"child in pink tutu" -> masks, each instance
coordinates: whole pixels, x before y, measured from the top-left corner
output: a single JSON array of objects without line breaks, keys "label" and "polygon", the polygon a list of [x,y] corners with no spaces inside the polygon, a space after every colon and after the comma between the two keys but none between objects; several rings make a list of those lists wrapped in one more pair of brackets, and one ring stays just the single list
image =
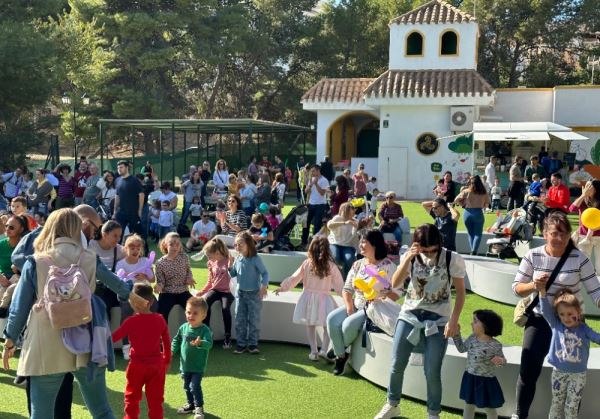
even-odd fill
[{"label": "child in pink tutu", "polygon": [[[305,324],[307,328],[308,339],[310,347],[309,359],[316,362],[320,355],[327,360],[327,351],[330,341],[326,326],[326,320],[329,313],[338,307],[331,293],[332,288],[341,297],[344,283],[341,273],[332,257],[328,240],[324,237],[315,237],[310,244],[307,252],[308,257],[293,275],[285,279],[275,291],[275,294],[291,289],[303,281],[303,291],[294,310],[293,322],[297,324]],[[321,351],[318,353],[316,329],[317,325],[324,328]]]}]

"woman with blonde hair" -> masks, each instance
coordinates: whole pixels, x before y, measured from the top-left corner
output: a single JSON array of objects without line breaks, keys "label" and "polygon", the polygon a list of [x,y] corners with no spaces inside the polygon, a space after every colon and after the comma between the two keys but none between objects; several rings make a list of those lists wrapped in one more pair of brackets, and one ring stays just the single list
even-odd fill
[{"label": "woman with blonde hair", "polygon": [[215,168],[213,174],[213,180],[215,187],[216,191],[227,191],[229,179],[229,174],[226,162],[222,159],[219,159],[216,163]]},{"label": "woman with blonde hair", "polygon": [[[5,333],[6,338],[3,355],[3,363],[5,370],[9,367],[8,360],[14,353],[16,339],[20,336],[26,325],[28,332],[25,336],[17,370],[17,375],[30,377],[31,401],[31,419],[48,418],[54,412],[55,400],[65,374],[71,372],[78,381],[84,402],[92,417],[99,418],[114,418],[107,397],[105,375],[106,366],[94,365],[96,372],[92,381],[88,380],[91,351],[74,355],[63,342],[62,329],[53,329],[47,310],[43,309],[32,310],[34,304],[43,294],[51,265],[65,268],[77,263],[85,274],[92,292],[96,285],[96,255],[91,251],[82,248],[81,239],[82,222],[79,216],[71,209],[65,208],[52,212],[39,236],[34,242],[35,254],[33,261],[29,260],[24,265],[20,282],[15,294]],[[94,324],[101,319],[94,318]]]},{"label": "woman with blonde hair", "polygon": [[345,279],[356,258],[356,247],[358,243],[357,235],[358,227],[358,221],[354,220],[355,211],[354,207],[348,201],[340,205],[339,214],[335,216],[326,224],[330,232],[328,239],[330,244],[331,252],[337,264],[342,267],[342,274]]}]

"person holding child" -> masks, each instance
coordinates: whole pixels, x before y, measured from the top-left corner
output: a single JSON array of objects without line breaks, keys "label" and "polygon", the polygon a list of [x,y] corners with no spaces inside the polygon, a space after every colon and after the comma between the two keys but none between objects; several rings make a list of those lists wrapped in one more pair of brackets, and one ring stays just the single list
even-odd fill
[{"label": "person holding child", "polygon": [[233,354],[241,354],[247,351],[252,354],[259,354],[258,342],[260,330],[260,319],[262,304],[262,300],[266,297],[269,279],[268,273],[261,259],[257,254],[256,245],[251,235],[247,232],[240,232],[235,239],[235,248],[238,254],[236,258],[229,257],[229,272],[231,276],[237,278],[236,312],[235,326],[236,330],[236,347]]},{"label": "person holding child", "polygon": [[475,407],[485,409],[488,419],[498,419],[497,409],[504,404],[502,389],[495,374],[496,368],[505,364],[507,359],[503,356],[502,345],[495,337],[502,334],[503,322],[501,317],[492,310],[474,310],[471,326],[473,333],[463,342],[459,326],[457,334],[453,338],[457,350],[462,353],[467,352],[467,369],[463,375],[460,391],[460,398],[465,401],[463,419],[474,419]]},{"label": "person holding child", "polygon": [[146,300],[148,305],[142,310],[136,311],[134,315],[127,318],[112,334],[112,341],[117,342],[122,339],[128,339],[131,345],[130,358],[125,374],[127,380],[124,395],[125,405],[124,410],[126,419],[138,419],[140,414],[140,403],[142,396],[142,389],[145,388],[149,419],[163,419],[163,412],[164,392],[166,373],[170,363],[171,355],[170,337],[167,323],[161,315],[151,312],[150,308],[155,301],[152,288],[149,284],[137,283],[133,287],[133,292]]},{"label": "person holding child", "polygon": [[[151,268],[147,269],[149,262],[148,258],[143,256],[144,240],[137,234],[129,235],[123,247],[124,249],[125,257],[117,262],[116,267],[116,273],[122,272],[122,279],[125,281],[130,280],[134,283],[150,283],[154,282],[154,274]],[[120,301],[121,313],[121,325],[134,313],[132,308],[128,301]],[[123,339],[123,348],[122,346],[123,357],[126,361],[130,359],[130,347],[128,339],[126,335]],[[156,312],[156,303],[153,308]]]},{"label": "person holding child", "polygon": [[[577,296],[578,301],[582,302],[582,288],[586,291],[596,305],[600,305],[600,283],[593,265],[587,257],[575,247],[571,239],[571,226],[566,214],[558,211],[549,214],[544,221],[543,237],[546,241],[545,245],[530,250],[521,261],[512,288],[517,296],[524,297],[546,290],[550,305],[552,304],[555,296],[561,289],[568,289]],[[519,374],[516,386],[516,407],[513,419],[526,419],[529,415],[529,410],[535,395],[537,380],[542,370],[543,361],[550,348],[552,336],[552,331],[547,322],[542,316],[539,304],[536,303],[525,324]],[[563,256],[563,264],[554,272]],[[550,275],[554,276],[553,282],[549,283]]]},{"label": "person holding child", "polygon": [[[407,294],[397,322],[392,347],[392,362],[386,403],[375,418],[382,419],[397,417],[400,413],[400,403],[405,370],[412,352],[424,350],[424,369],[427,385],[427,410],[430,419],[440,418],[442,394],[441,369],[447,346],[447,338],[457,335],[458,321],[464,304],[466,292],[464,282],[466,271],[464,259],[459,254],[443,248],[442,237],[438,229],[432,224],[425,224],[416,228],[413,237],[413,243],[408,252],[403,255],[399,266],[392,276],[392,287],[399,287],[409,278]],[[455,287],[456,297],[453,307],[451,286]]]},{"label": "person holding child", "polygon": [[[301,282],[303,283],[303,290],[294,310],[293,323],[306,325],[310,350],[309,359],[316,362],[320,356],[326,359],[330,340],[326,323],[328,315],[338,307],[330,293],[332,289],[341,297],[344,284],[341,273],[332,258],[327,238],[317,237],[311,241],[307,253],[308,258],[302,264],[291,276],[285,279],[275,291],[276,295],[284,291],[289,291]],[[323,327],[323,336],[321,350],[318,351],[316,327]]]},{"label": "person holding child", "polygon": [[263,214],[259,213],[254,213],[251,218],[251,225],[248,231],[254,240],[259,251],[274,241],[274,236],[273,231],[270,225],[266,220],[266,218]]},{"label": "person holding child", "polygon": [[192,227],[191,234],[186,244],[186,250],[190,251],[198,245],[203,245],[215,236],[217,232],[217,227],[215,223],[210,219],[210,213],[206,210],[202,210],[202,215],[200,220],[195,221]]},{"label": "person holding child", "polygon": [[235,299],[231,291],[231,277],[228,270],[229,258],[229,252],[224,242],[217,238],[213,238],[204,245],[203,250],[207,257],[208,280],[205,286],[196,295],[202,297],[206,300],[208,307],[205,324],[210,327],[211,305],[220,300],[224,327],[225,336],[223,344],[224,349],[231,349],[231,331],[232,325],[231,306]]},{"label": "person holding child", "polygon": [[157,283],[154,290],[159,294],[158,301],[158,312],[163,315],[167,324],[170,311],[175,305],[179,305],[184,309],[187,300],[192,296],[187,288],[195,285],[188,258],[183,251],[179,234],[170,231],[160,243],[160,249],[164,256],[160,258],[156,264],[155,270]]},{"label": "person holding child", "polygon": [[181,326],[172,341],[171,350],[173,354],[180,354],[180,370],[184,383],[184,388],[186,393],[187,403],[177,410],[177,414],[194,414],[194,419],[204,419],[204,401],[201,383],[205,373],[208,359],[208,354],[213,345],[212,331],[203,322],[208,312],[209,308],[205,300],[201,297],[192,297],[187,300],[185,310],[187,322]]}]

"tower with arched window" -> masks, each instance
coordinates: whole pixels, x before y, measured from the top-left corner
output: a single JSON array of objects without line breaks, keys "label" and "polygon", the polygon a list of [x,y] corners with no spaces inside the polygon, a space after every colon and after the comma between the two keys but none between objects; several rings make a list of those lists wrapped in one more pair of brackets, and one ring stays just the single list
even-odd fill
[{"label": "tower with arched window", "polygon": [[457,69],[477,69],[478,24],[475,18],[441,1],[434,0],[410,12],[393,19],[390,24],[389,70]]}]

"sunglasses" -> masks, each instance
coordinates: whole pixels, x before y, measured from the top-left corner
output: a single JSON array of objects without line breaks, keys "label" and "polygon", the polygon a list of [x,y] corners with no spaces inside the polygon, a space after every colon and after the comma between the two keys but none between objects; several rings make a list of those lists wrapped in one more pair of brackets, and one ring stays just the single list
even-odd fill
[{"label": "sunglasses", "polygon": [[431,207],[433,208],[431,209],[435,209],[433,210],[438,209],[443,207],[440,205],[435,205]]},{"label": "sunglasses", "polygon": [[5,227],[7,230],[16,230],[16,226],[10,225],[11,224],[6,224]]},{"label": "sunglasses", "polygon": [[234,203],[237,201],[233,200],[229,200],[226,202],[230,203]]},{"label": "sunglasses", "polygon": [[202,218],[209,218],[209,215],[202,215]]},{"label": "sunglasses", "polygon": [[386,200],[394,199],[394,197],[393,196],[390,196],[386,197]]}]

